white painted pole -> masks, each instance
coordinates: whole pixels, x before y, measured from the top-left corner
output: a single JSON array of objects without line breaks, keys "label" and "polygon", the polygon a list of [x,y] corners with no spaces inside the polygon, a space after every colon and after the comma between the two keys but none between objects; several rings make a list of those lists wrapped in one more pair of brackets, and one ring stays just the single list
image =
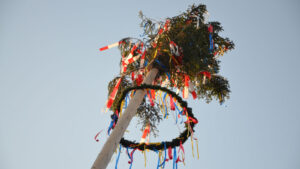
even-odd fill
[{"label": "white painted pole", "polygon": [[[133,98],[131,99],[127,108],[119,119],[114,129],[109,137],[106,142],[100,153],[98,155],[92,167],[92,169],[106,169],[107,166],[111,159],[111,158],[119,143],[124,134],[124,133],[133,117],[136,115],[137,110],[143,99],[146,93],[146,91],[142,90],[137,90]],[[153,67],[147,75],[143,82],[145,84],[152,84],[158,72],[158,69],[154,68]]]}]

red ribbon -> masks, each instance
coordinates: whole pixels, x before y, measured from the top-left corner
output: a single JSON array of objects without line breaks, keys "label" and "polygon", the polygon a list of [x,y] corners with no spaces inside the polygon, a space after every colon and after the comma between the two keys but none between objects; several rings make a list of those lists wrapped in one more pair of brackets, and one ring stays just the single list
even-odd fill
[{"label": "red ribbon", "polygon": [[151,89],[150,92],[151,90],[151,94],[152,100],[155,100],[155,90]]},{"label": "red ribbon", "polygon": [[182,145],[182,141],[180,141],[180,146],[178,152],[178,157],[176,161],[176,163],[180,162],[184,162],[185,158],[184,155],[183,155],[181,160],[180,161],[179,154],[180,150],[184,153],[182,154],[186,153],[184,151],[184,147]]},{"label": "red ribbon", "polygon": [[141,74],[139,74],[136,80],[137,86],[140,86],[143,80],[143,75]]},{"label": "red ribbon", "polygon": [[154,103],[150,95],[150,93],[148,89],[147,94],[148,98],[150,102],[150,105],[153,106],[154,106]]},{"label": "red ribbon", "polygon": [[[168,147],[168,156],[169,156],[169,159],[168,160],[172,160],[173,159],[173,156],[172,156],[172,148],[171,147]],[[166,161],[167,161],[167,160]]]},{"label": "red ribbon", "polygon": [[103,130],[103,129],[97,133],[94,138],[95,140],[95,141],[99,142],[98,135],[99,137],[99,135]]},{"label": "red ribbon", "polygon": [[197,122],[199,121],[191,117],[188,117],[187,121],[184,123],[190,123],[191,122],[195,124],[199,123]]},{"label": "red ribbon", "polygon": [[185,85],[183,91],[183,98],[187,99],[188,97],[188,92],[189,84],[189,80],[190,80],[188,75],[184,75],[185,83]]},{"label": "red ribbon", "polygon": [[190,79],[188,75],[185,75],[185,86],[188,87],[189,87],[189,81]]},{"label": "red ribbon", "polygon": [[191,93],[193,97],[193,99],[196,99],[197,97],[197,95],[195,91],[191,91],[193,92]]},{"label": "red ribbon", "polygon": [[122,80],[122,78],[119,78],[119,79],[115,87],[110,95],[109,99],[107,103],[107,108],[110,108],[111,107],[113,103],[118,90],[120,84]]},{"label": "red ribbon", "polygon": [[125,43],[123,41],[119,41],[119,42],[109,45],[103,47],[99,49],[101,51],[106,50],[121,44],[121,43]]},{"label": "red ribbon", "polygon": [[133,154],[137,148],[135,148],[135,150],[134,148],[130,154],[130,161],[127,162],[130,164],[133,162]]},{"label": "red ribbon", "polygon": [[134,79],[135,75],[133,71],[131,74],[131,78],[133,82],[135,78]]},{"label": "red ribbon", "polygon": [[150,124],[148,124],[145,128],[142,135],[141,139],[141,143],[143,143],[145,140],[147,136],[150,132]]},{"label": "red ribbon", "polygon": [[173,110],[175,110],[175,105],[173,99],[171,95],[169,95],[170,97],[170,104],[171,110],[175,111]]},{"label": "red ribbon", "polygon": [[163,29],[161,28],[158,33],[159,35],[163,33]]},{"label": "red ribbon", "polygon": [[211,79],[211,73],[207,71],[202,71],[204,72],[199,72],[202,74],[210,79]]},{"label": "red ribbon", "polygon": [[209,33],[213,33],[213,26],[211,25],[209,25],[208,30]]},{"label": "red ribbon", "polygon": [[100,48],[100,52],[101,51],[109,49],[108,46],[107,46]]},{"label": "red ribbon", "polygon": [[169,23],[170,23],[170,20],[166,20],[164,27],[164,30],[167,31]]}]

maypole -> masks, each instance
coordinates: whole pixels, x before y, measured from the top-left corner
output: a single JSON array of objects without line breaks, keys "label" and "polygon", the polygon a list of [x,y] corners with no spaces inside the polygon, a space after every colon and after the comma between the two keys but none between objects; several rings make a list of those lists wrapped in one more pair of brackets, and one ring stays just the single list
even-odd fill
[{"label": "maypole", "polygon": [[[186,12],[174,17],[168,18],[162,22],[157,22],[145,17],[141,12],[140,15],[142,21],[141,25],[144,30],[144,41],[134,38],[125,38],[113,44],[100,48],[100,52],[118,46],[121,52],[122,57],[120,65],[121,69],[120,76],[116,78],[109,83],[109,95],[106,107],[113,112],[111,116],[112,120],[107,131],[110,135],[94,163],[91,169],[105,169],[118,146],[126,148],[130,159],[130,169],[133,162],[133,154],[137,149],[145,153],[145,149],[155,151],[159,155],[157,167],[164,167],[168,161],[173,161],[173,167],[177,168],[177,164],[184,161],[184,149],[183,145],[190,137],[193,147],[193,141],[198,141],[194,135],[194,127],[198,122],[185,100],[192,94],[193,99],[204,99],[208,102],[215,98],[222,104],[229,95],[229,85],[227,80],[219,74],[219,56],[234,48],[234,43],[227,38],[220,37],[219,33],[223,30],[219,22],[207,22],[207,11],[205,5],[192,5]],[[170,141],[162,141],[159,143],[153,143],[149,142],[150,133],[157,133],[157,124],[164,119],[168,118],[170,112],[174,113],[176,118],[176,123],[184,124],[185,130],[177,137]],[[126,129],[135,115],[142,121],[144,131],[140,142],[138,143],[122,138]],[[116,162],[116,169],[119,157],[119,155]]]}]

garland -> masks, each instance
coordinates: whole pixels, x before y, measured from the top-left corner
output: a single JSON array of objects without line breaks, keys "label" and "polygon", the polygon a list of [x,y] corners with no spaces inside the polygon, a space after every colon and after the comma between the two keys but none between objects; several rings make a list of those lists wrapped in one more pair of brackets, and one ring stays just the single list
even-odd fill
[{"label": "garland", "polygon": [[[121,104],[122,102],[125,98],[128,93],[133,90],[139,90],[148,89],[159,90],[163,91],[167,93],[177,100],[180,105],[185,111],[180,115],[184,115],[188,117],[188,120],[186,121],[187,125],[185,125],[185,131],[184,131],[176,138],[175,138],[171,141],[165,141],[158,143],[151,143],[147,144],[143,143],[138,143],[131,141],[127,140],[123,138],[120,140],[120,144],[124,147],[129,148],[143,150],[147,149],[155,151],[160,150],[164,150],[165,146],[168,147],[175,148],[173,147],[178,147],[182,144],[191,136],[194,131],[194,127],[198,122],[199,121],[195,118],[193,112],[192,114],[192,109],[187,106],[187,102],[185,101],[178,95],[174,92],[164,87],[159,86],[142,84],[143,85],[131,87],[125,89],[118,103],[116,112],[120,112]],[[111,115],[112,121],[113,119],[114,124],[111,128],[113,129],[118,120],[118,114],[114,113]]]}]

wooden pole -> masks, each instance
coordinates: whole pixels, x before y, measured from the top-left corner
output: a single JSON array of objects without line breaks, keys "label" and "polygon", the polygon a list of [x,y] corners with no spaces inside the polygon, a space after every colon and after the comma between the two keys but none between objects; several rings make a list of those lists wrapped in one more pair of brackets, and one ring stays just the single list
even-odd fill
[{"label": "wooden pole", "polygon": [[[146,91],[142,90],[137,90],[134,96],[130,101],[127,108],[119,119],[114,129],[109,137],[106,142],[101,151],[98,155],[92,167],[92,169],[106,169],[107,166],[110,161],[112,156],[125,132],[130,122],[135,115],[139,106],[142,102],[143,99],[146,93]],[[152,68],[147,75],[143,82],[145,84],[152,84],[158,72],[158,69],[154,68]]]}]

